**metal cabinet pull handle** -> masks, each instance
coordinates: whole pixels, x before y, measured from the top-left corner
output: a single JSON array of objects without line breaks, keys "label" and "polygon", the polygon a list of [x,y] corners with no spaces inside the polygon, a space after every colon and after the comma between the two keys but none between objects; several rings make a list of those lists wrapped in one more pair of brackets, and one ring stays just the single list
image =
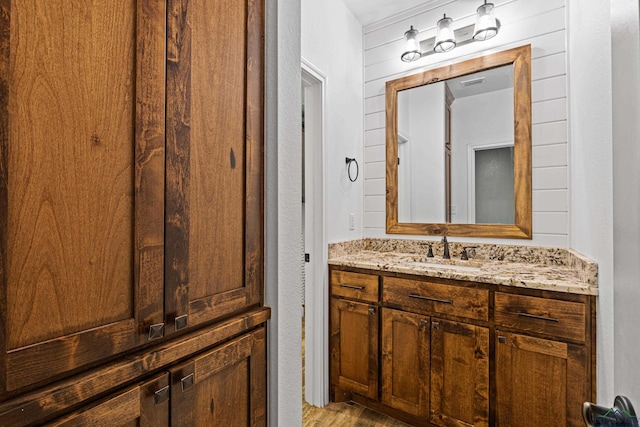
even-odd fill
[{"label": "metal cabinet pull handle", "polygon": [[375,308],[369,308],[368,311],[370,315],[374,315],[375,313]]},{"label": "metal cabinet pull handle", "polygon": [[410,294],[409,297],[410,298],[418,299],[423,300],[447,304],[453,304],[453,300],[447,300],[432,298],[414,294]]},{"label": "metal cabinet pull handle", "polygon": [[359,286],[349,285],[343,283],[343,284],[340,285],[341,287],[350,289],[363,290],[364,288],[363,286]]},{"label": "metal cabinet pull handle", "polygon": [[157,405],[164,402],[169,399],[169,386],[166,386],[154,392],[154,404]]},{"label": "metal cabinet pull handle", "polygon": [[559,322],[559,319],[555,318],[548,317],[530,314],[525,312],[518,311],[517,314],[518,316],[536,319],[539,320],[547,321],[552,322]]}]

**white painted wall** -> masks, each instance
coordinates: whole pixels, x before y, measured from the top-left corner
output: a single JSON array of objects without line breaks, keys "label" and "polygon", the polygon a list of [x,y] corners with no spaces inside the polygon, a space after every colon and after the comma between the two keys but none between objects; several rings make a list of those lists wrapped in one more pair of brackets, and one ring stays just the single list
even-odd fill
[{"label": "white painted wall", "polygon": [[[302,24],[301,45],[302,57],[320,71],[327,77],[326,94],[326,121],[325,125],[327,149],[325,170],[328,193],[326,211],[329,243],[354,239],[362,237],[364,163],[363,154],[363,89],[362,70],[363,64],[362,27],[342,0],[326,0],[322,1],[302,0]],[[353,184],[348,178],[345,157],[356,158],[359,164],[360,176]],[[355,213],[355,230],[349,230],[349,213]],[[355,172],[354,165],[351,172]]]},{"label": "white painted wall", "polygon": [[[637,411],[640,407],[640,370],[638,362],[640,355],[640,329],[637,325],[640,310],[640,125],[640,41],[639,4],[637,0],[617,0],[611,2],[613,109],[613,208],[614,262],[613,267],[615,287],[613,295],[614,309],[613,322],[615,393],[625,395],[631,399]],[[612,327],[608,326],[601,329],[610,331]]]},{"label": "white painted wall", "polygon": [[[404,47],[403,33],[412,25],[419,30],[421,39],[435,35],[435,25],[444,13],[454,18],[454,27],[458,28],[474,23],[476,6],[464,1],[456,1],[430,9],[418,8],[418,13],[405,13],[395,18],[365,27],[364,61],[365,71],[365,142],[364,237],[385,237],[385,133],[384,128],[385,106],[385,82],[406,75],[509,48],[528,44],[532,44],[533,162],[533,241],[517,240],[517,244],[569,247],[568,141],[567,132],[566,35],[565,0],[495,0],[495,13],[503,25],[498,36],[488,41],[459,47],[448,53],[428,56],[408,65],[399,60]],[[474,239],[474,241],[506,243],[513,244],[514,240]],[[407,238],[425,238],[418,236],[403,236]],[[387,237],[404,237],[395,235]]]},{"label": "white painted wall", "polygon": [[599,286],[597,336],[597,362],[598,401],[604,404],[611,404],[616,391],[614,379],[614,357],[615,353],[613,303],[613,213],[612,136],[611,57],[611,25],[609,19],[609,1],[587,2],[580,0],[568,0],[568,25],[571,30],[568,37],[569,83],[569,109],[571,148],[570,152],[571,180],[571,247],[597,261],[599,266]]},{"label": "white painted wall", "polygon": [[268,325],[268,419],[271,426],[300,426],[302,422],[301,332],[300,301],[302,267],[300,261],[301,209],[301,125],[300,6],[298,2],[268,1],[266,5],[266,130],[266,171],[265,184],[266,198],[265,211],[266,231],[265,254],[265,303],[272,308],[272,317]]}]

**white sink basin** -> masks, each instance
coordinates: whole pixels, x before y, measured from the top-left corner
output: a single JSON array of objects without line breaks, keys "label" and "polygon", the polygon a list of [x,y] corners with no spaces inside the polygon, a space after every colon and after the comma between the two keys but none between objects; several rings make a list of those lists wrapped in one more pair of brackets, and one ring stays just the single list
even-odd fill
[{"label": "white sink basin", "polygon": [[419,267],[439,269],[462,271],[477,272],[481,270],[481,267],[465,265],[445,264],[434,263],[428,262],[419,262],[410,262],[407,264],[414,266]]}]

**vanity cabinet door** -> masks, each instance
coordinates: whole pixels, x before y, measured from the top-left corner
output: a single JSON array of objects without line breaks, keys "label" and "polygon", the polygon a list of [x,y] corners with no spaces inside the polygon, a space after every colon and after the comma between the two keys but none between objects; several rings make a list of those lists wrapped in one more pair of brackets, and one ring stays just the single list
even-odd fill
[{"label": "vanity cabinet door", "polygon": [[584,426],[581,414],[582,402],[590,400],[585,347],[522,335],[496,331],[496,411],[497,425],[501,427],[509,427],[513,426],[532,427],[553,425],[564,426]]},{"label": "vanity cabinet door", "polygon": [[[460,426],[488,427],[489,397],[489,333],[488,328],[433,318],[431,322],[431,414],[430,421],[434,424],[445,427]],[[510,426],[521,426],[517,423]]]},{"label": "vanity cabinet door", "polygon": [[331,360],[331,382],[333,386],[338,387],[343,391],[356,393],[371,399],[378,400],[378,323],[379,319],[378,308],[374,305],[335,298],[331,299],[331,309],[330,342]]},{"label": "vanity cabinet door", "polygon": [[391,309],[382,308],[382,339],[381,343],[382,365],[382,403],[418,417],[427,417],[429,408],[429,377],[430,355],[430,317]]}]

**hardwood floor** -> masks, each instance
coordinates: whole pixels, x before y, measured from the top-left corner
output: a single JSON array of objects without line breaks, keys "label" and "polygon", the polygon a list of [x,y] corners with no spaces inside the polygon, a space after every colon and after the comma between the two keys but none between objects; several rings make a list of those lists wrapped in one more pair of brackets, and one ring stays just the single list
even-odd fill
[{"label": "hardwood floor", "polygon": [[302,349],[303,367],[302,377],[303,379],[302,416],[303,420],[302,427],[321,427],[325,426],[340,427],[408,427],[408,425],[402,422],[364,407],[353,402],[330,403],[323,408],[316,407],[306,402],[304,398],[305,358],[304,319],[303,317]]},{"label": "hardwood floor", "polygon": [[376,427],[380,426],[395,427],[407,427],[408,425],[402,422],[376,412],[352,402],[331,403],[322,409],[303,402],[303,427],[320,427],[324,426],[341,427],[349,427],[353,426],[362,427]]}]

